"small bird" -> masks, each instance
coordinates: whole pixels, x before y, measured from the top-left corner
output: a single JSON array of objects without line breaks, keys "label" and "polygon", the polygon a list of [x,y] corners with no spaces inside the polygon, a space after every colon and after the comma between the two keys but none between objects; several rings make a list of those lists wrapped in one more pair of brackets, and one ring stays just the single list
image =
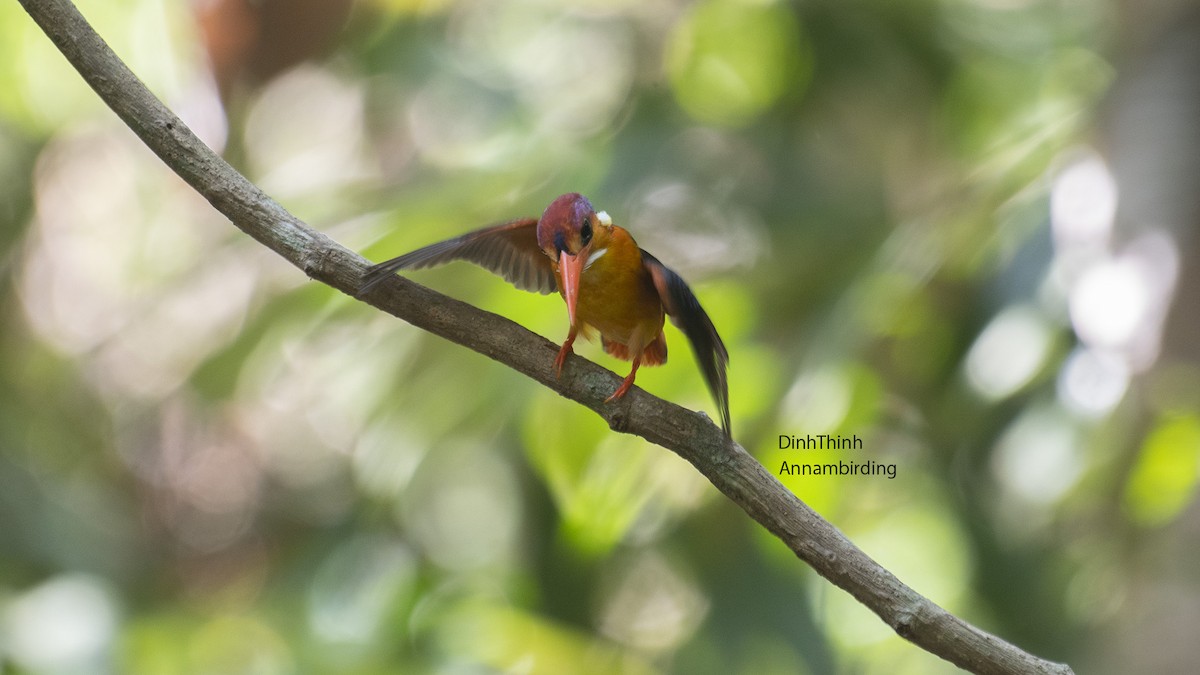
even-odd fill
[{"label": "small bird", "polygon": [[518,288],[548,294],[557,290],[565,300],[571,326],[554,363],[558,376],[578,334],[598,330],[604,350],[616,358],[633,361],[629,375],[606,402],[622,398],[633,385],[639,367],[666,363],[667,347],[663,333],[664,317],[668,315],[689,339],[707,385],[718,405],[725,434],[731,435],[727,376],[728,352],[708,315],[682,278],[640,247],[626,230],[614,224],[606,212],[596,212],[589,200],[576,192],[559,196],[546,208],[540,219],[524,218],[495,225],[427,246],[368,268],[359,291],[363,293],[399,270],[428,268],[455,260],[467,260],[498,274]]}]

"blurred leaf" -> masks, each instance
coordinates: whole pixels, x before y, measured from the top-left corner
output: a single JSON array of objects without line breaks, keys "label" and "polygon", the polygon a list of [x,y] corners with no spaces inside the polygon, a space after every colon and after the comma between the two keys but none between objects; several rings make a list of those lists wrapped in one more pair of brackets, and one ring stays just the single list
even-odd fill
[{"label": "blurred leaf", "polygon": [[228,615],[214,618],[199,628],[193,635],[188,645],[187,654],[191,672],[200,675],[281,675],[294,672],[295,668],[292,651],[275,629],[257,617]]},{"label": "blurred leaf", "polygon": [[584,675],[650,675],[659,672],[635,652],[553,623],[535,615],[512,608],[481,606],[467,606],[457,612],[443,627],[441,634],[449,652],[478,661],[498,671],[518,671],[532,675],[559,675],[566,672]]},{"label": "blurred leaf", "polygon": [[121,654],[119,660],[121,671],[134,675],[184,675],[192,672],[188,662],[187,643],[194,626],[189,620],[177,615],[158,615],[146,613],[138,620],[127,624],[123,634]]},{"label": "blurred leaf", "polygon": [[612,433],[604,422],[588,409],[567,403],[550,392],[539,391],[524,425],[526,453],[532,465],[546,482],[561,514],[565,536],[583,552],[594,556],[603,554],[622,539],[644,506],[652,497],[646,477],[655,450],[636,439]]},{"label": "blurred leaf", "polygon": [[1194,415],[1176,415],[1162,420],[1146,438],[1124,493],[1124,509],[1133,521],[1145,526],[1161,526],[1171,521],[1193,500],[1200,475],[1200,418]]},{"label": "blurred leaf", "polygon": [[812,61],[795,16],[785,7],[775,3],[732,0],[707,0],[692,7],[683,21],[676,26],[668,44],[665,65],[675,93],[681,104],[692,116],[703,122],[732,125],[745,124],[761,114],[786,93],[803,91],[812,69]]},{"label": "blurred leaf", "polygon": [[675,455],[648,444],[639,438],[612,432],[598,416],[581,406],[570,405],[548,391],[539,391],[523,426],[527,458],[547,485],[562,518],[562,533],[575,548],[590,557],[602,556],[623,540],[636,524],[651,532],[696,507],[708,484],[691,466]]}]

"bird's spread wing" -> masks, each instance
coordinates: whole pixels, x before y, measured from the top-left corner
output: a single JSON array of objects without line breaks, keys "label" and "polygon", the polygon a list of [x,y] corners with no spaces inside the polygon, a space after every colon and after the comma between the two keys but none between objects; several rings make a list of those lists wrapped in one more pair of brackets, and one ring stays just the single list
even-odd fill
[{"label": "bird's spread wing", "polygon": [[651,277],[668,315],[676,326],[680,328],[689,340],[708,387],[717,403],[722,419],[722,426],[727,435],[731,434],[727,372],[728,352],[712,322],[691,290],[679,275],[666,267],[652,255],[642,249],[643,263]]},{"label": "bird's spread wing", "polygon": [[427,268],[456,260],[469,261],[497,274],[521,289],[547,294],[556,291],[556,281],[551,261],[538,248],[536,234],[537,219],[518,219],[465,234],[455,238],[436,243],[370,267],[363,278],[359,293],[365,292],[399,270]]}]

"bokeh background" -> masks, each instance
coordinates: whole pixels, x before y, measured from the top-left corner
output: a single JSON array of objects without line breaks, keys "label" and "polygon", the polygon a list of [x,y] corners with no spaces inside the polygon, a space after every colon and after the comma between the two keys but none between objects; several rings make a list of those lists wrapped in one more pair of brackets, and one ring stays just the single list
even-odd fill
[{"label": "bokeh background", "polygon": [[[897,478],[785,478],[786,483],[878,560],[935,602],[1039,655],[1072,663],[1078,673],[1194,673],[1200,665],[1200,510],[1194,497],[1200,457],[1200,248],[1200,15],[1190,3],[1165,0],[703,0],[492,0],[82,0],[81,9],[136,72],[210,144],[298,216],[376,261],[496,221],[538,213],[556,194],[580,190],[692,283],[729,345],[736,437],[767,465],[831,456],[778,449],[778,434],[860,434],[866,446],[848,458],[897,464]],[[671,453],[610,432],[597,417],[508,370],[310,281],[230,226],[165,168],[101,105],[14,1],[0,9],[0,671],[16,673],[532,673],[948,673],[956,670],[897,638],[871,614],[807,569]],[[561,300],[518,292],[485,272],[461,264],[411,277],[561,341],[567,327]],[[711,404],[680,334],[669,328],[672,364],[638,373],[644,389],[711,414]],[[579,352],[624,374],[594,344]]]}]

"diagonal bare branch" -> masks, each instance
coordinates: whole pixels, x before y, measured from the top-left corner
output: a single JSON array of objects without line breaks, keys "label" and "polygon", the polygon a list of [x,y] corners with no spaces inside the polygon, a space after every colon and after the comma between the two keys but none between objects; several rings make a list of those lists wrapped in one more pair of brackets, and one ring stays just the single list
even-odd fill
[{"label": "diagonal bare branch", "polygon": [[[595,411],[616,431],[637,435],[673,451],[691,463],[722,492],[826,579],[853,595],[904,638],[970,672],[982,674],[1071,674],[1070,667],[1041,659],[954,616],[910,588],[860,550],[839,531],[797,498],[740,446],[729,439],[705,417],[635,388],[619,404],[605,405],[604,400],[621,378],[579,357],[570,358],[561,380],[554,376],[552,365],[558,346],[504,318],[447,297],[396,276],[360,299],[412,324],[485,355],[524,374],[552,390]],[[24,8],[107,105],[172,169],[235,225],[316,280],[354,297],[367,261],[294,217],[207,147],[125,66],[69,0],[20,0]]]}]

